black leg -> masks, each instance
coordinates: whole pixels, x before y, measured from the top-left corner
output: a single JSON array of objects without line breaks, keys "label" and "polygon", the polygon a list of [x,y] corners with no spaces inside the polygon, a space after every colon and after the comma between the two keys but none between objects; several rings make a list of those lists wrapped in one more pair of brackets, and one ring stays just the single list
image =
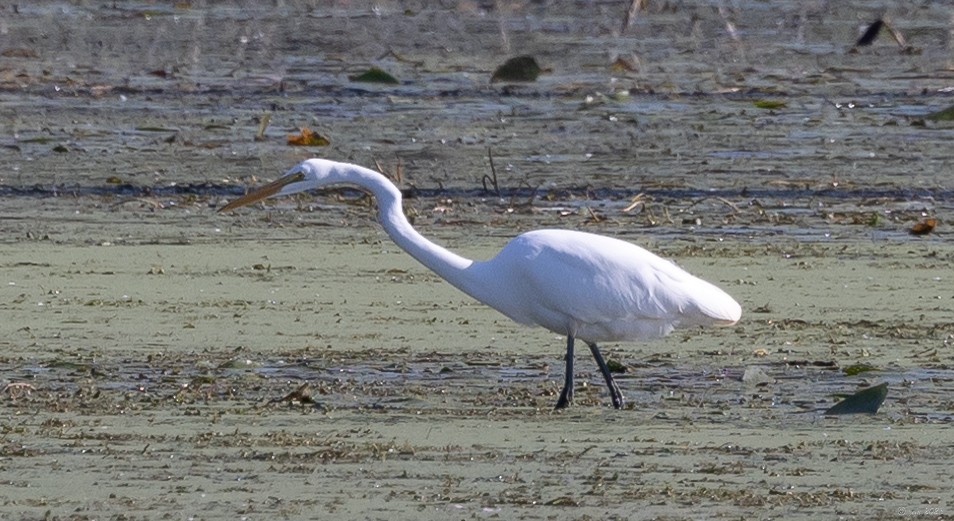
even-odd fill
[{"label": "black leg", "polygon": [[573,368],[574,346],[574,337],[568,334],[567,341],[567,346],[565,358],[565,383],[555,408],[560,409],[567,407],[572,402],[573,394]]},{"label": "black leg", "polygon": [[611,396],[614,408],[618,409],[622,408],[623,402],[623,396],[604,359],[598,348],[596,343],[587,343],[603,375]]}]

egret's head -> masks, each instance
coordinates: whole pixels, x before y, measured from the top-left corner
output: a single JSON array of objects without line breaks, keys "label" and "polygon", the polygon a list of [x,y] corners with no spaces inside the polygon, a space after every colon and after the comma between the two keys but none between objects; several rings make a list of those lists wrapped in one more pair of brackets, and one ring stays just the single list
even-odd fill
[{"label": "egret's head", "polygon": [[312,159],[299,163],[273,182],[266,184],[227,204],[217,211],[222,212],[248,205],[263,199],[271,197],[288,195],[309,190],[328,183],[327,180],[334,169],[335,162],[318,159]]}]

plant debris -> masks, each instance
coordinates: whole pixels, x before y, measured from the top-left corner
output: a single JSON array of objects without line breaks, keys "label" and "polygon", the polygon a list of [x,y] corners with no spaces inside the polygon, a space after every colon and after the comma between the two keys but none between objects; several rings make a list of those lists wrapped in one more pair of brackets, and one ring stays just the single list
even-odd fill
[{"label": "plant debris", "polygon": [[301,128],[299,135],[289,135],[287,140],[289,145],[294,146],[327,146],[331,143],[329,139],[322,135],[314,132],[307,128]]},{"label": "plant debris", "polygon": [[873,365],[862,363],[854,364],[843,368],[843,373],[847,376],[853,376],[867,372],[875,371],[877,370]]},{"label": "plant debris", "polygon": [[850,52],[857,52],[859,47],[870,46],[876,39],[883,29],[888,31],[899,47],[902,53],[915,54],[920,52],[920,50],[908,45],[906,40],[903,35],[886,20],[879,18],[867,26],[860,37],[856,41]]},{"label": "plant debris", "polygon": [[777,100],[756,100],[752,103],[755,107],[763,109],[777,109],[784,108],[787,106],[786,102]]},{"label": "plant debris", "polygon": [[954,120],[954,104],[945,108],[931,113],[924,117],[924,119],[934,121],[949,121]]},{"label": "plant debris", "polygon": [[393,76],[379,67],[371,67],[370,69],[360,74],[349,76],[349,80],[357,82],[387,84],[399,84],[400,82]]},{"label": "plant debris", "polygon": [[935,230],[937,223],[937,219],[932,217],[933,218],[926,218],[916,223],[908,230],[911,235],[920,236],[927,235]]},{"label": "plant debris", "polygon": [[870,414],[875,414],[878,410],[886,398],[888,389],[888,383],[881,384],[867,388],[849,396],[825,411],[824,415],[834,415],[857,414],[861,413]]},{"label": "plant debris", "polygon": [[531,82],[535,81],[543,70],[532,56],[525,55],[512,58],[508,60],[496,69],[491,78],[491,82]]},{"label": "plant debris", "polygon": [[879,18],[869,25],[855,43],[855,47],[871,45],[876,39],[884,25],[884,21]]}]

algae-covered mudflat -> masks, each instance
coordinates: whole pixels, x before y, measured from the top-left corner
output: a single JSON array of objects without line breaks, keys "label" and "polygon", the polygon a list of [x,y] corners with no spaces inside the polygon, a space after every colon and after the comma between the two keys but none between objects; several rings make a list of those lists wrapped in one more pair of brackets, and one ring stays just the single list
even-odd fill
[{"label": "algae-covered mudflat", "polygon": [[[864,4],[773,1],[702,5],[650,3],[622,30],[629,2],[353,3],[228,7],[191,2],[168,5],[57,3],[2,7],[0,22],[0,517],[12,519],[940,519],[952,517],[950,463],[954,457],[954,274],[949,124],[923,117],[951,104],[950,7],[932,4],[881,11]],[[394,246],[373,220],[373,203],[356,190],[334,190],[217,215],[223,203],[311,155],[381,167],[405,190],[405,209],[421,233],[466,256],[485,259],[521,231],[555,226],[603,233],[641,244],[724,288],[744,306],[740,324],[725,329],[681,330],[663,340],[605,345],[628,403],[613,411],[593,361],[579,356],[576,404],[565,411],[552,411],[562,380],[564,340],[546,331],[518,326],[455,290]],[[839,396],[887,382],[889,397],[876,415],[823,416]],[[532,84],[490,83],[491,72],[509,56],[533,54],[546,71]],[[906,39],[906,49],[885,33],[873,45],[852,50],[859,30],[881,15]],[[375,65],[398,77],[398,85],[366,84],[348,79]],[[294,147],[286,141],[305,127],[329,137],[328,147]],[[910,227],[930,217],[938,220],[931,234],[911,235]]]}]

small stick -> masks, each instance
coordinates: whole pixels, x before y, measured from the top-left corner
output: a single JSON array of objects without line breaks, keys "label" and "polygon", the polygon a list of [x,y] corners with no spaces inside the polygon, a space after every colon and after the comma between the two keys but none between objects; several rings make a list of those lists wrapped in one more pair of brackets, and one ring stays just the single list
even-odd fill
[{"label": "small stick", "polygon": [[632,0],[625,16],[620,32],[621,34],[625,32],[636,19],[638,13],[646,7],[648,0]]},{"label": "small stick", "polygon": [[271,114],[269,113],[265,113],[261,117],[258,129],[254,139],[256,141],[262,141],[265,139],[264,134],[268,125],[269,125]]},{"label": "small stick", "polygon": [[487,185],[487,181],[490,181],[492,186],[497,197],[500,197],[500,193],[498,184],[497,177],[492,154],[492,149],[488,146],[488,156],[490,164],[491,172],[492,177],[485,174],[482,178],[482,185],[484,190],[488,192]]}]

